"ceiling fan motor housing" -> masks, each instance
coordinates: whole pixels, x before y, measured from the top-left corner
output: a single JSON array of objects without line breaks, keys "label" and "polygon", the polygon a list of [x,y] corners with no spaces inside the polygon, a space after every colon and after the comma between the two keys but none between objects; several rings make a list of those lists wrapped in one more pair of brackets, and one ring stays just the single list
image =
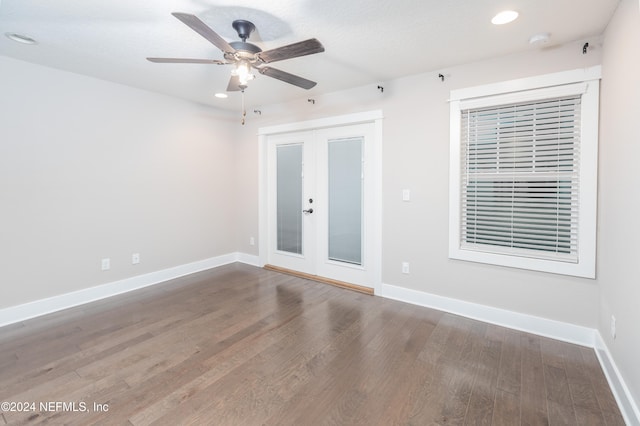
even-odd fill
[{"label": "ceiling fan motor housing", "polygon": [[229,43],[236,51],[232,53],[226,51],[224,54],[225,59],[232,61],[244,60],[252,63],[256,63],[258,59],[256,54],[262,51],[262,49],[255,45],[247,42],[239,41],[233,41]]},{"label": "ceiling fan motor housing", "polygon": [[256,54],[262,51],[262,49],[251,43],[246,42],[252,32],[255,31],[255,26],[252,22],[245,20],[234,20],[231,26],[236,30],[239,37],[242,41],[233,41],[229,43],[237,52],[231,53],[224,53],[225,59],[232,61],[241,61],[243,60],[253,64],[257,62],[257,58]]}]

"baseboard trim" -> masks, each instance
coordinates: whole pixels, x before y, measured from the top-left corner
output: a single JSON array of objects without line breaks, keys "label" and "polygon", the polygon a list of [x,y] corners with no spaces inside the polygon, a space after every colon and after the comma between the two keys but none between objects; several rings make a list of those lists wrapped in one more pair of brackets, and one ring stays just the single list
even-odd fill
[{"label": "baseboard trim", "polygon": [[80,290],[1,309],[0,310],[0,327],[91,302],[164,282],[177,278],[235,262],[240,262],[258,266],[258,257],[236,252],[202,260],[108,283]]},{"label": "baseboard trim", "polygon": [[244,253],[243,253],[237,252],[239,253],[235,253],[236,257],[236,261],[253,266],[260,267],[260,261],[259,256],[255,255],[251,255]]},{"label": "baseboard trim", "polygon": [[441,296],[387,284],[383,284],[380,296],[392,299],[431,308],[498,325],[542,336],[590,347],[594,347],[595,339],[595,330],[590,328],[506,310],[502,309]]},{"label": "baseboard trim", "polygon": [[595,343],[595,351],[601,366],[612,390],[625,421],[629,425],[640,425],[640,410],[633,398],[630,391],[625,382],[616,365],[604,340],[599,332],[596,332]]}]

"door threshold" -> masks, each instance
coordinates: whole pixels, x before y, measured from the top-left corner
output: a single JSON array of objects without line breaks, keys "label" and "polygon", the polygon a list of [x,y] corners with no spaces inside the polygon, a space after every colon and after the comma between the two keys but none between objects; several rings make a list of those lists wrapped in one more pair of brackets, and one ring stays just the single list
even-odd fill
[{"label": "door threshold", "polygon": [[295,276],[301,278],[331,285],[338,287],[355,291],[369,295],[374,295],[374,290],[371,288],[359,285],[314,275],[279,267],[273,265],[265,264],[263,268],[269,270],[286,274]]}]

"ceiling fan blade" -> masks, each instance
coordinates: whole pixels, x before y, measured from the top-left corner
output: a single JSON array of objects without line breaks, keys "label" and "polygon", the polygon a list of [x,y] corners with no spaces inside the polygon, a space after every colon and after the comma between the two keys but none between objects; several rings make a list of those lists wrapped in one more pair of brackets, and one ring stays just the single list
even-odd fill
[{"label": "ceiling fan blade", "polygon": [[184,13],[174,12],[173,15],[202,36],[214,45],[224,52],[233,53],[237,51],[226,41],[196,16]]},{"label": "ceiling fan blade", "polygon": [[227,62],[220,60],[199,59],[179,58],[164,58],[148,57],[147,60],[151,62],[158,63],[182,63],[205,64],[215,64],[222,65],[227,64]]},{"label": "ceiling fan blade", "polygon": [[265,63],[269,63],[282,60],[308,55],[317,53],[324,52],[324,47],[317,39],[313,38],[307,40],[258,53],[258,57]]},{"label": "ceiling fan blade", "polygon": [[268,76],[302,88],[307,90],[313,88],[317,83],[313,81],[309,80],[303,78],[271,67],[262,67],[258,69],[260,73]]},{"label": "ceiling fan blade", "polygon": [[238,76],[234,76],[232,75],[230,79],[227,87],[227,91],[241,91],[242,87],[240,85],[240,81]]}]

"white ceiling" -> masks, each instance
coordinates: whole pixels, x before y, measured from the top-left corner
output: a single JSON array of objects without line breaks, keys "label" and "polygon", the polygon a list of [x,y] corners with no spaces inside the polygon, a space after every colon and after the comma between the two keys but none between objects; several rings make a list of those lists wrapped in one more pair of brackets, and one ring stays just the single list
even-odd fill
[{"label": "white ceiling", "polygon": [[[327,50],[323,53],[279,62],[274,67],[319,82],[310,92],[259,74],[246,91],[247,105],[265,105],[368,84],[378,84],[391,79],[535,48],[527,42],[533,34],[548,32],[554,45],[601,35],[620,0],[232,0],[0,0],[0,34],[11,32],[23,34],[38,40],[38,45],[23,45],[0,36],[0,54],[14,58],[183,98],[225,109],[236,109],[240,93],[231,93],[228,100],[220,100],[213,96],[215,92],[225,92],[231,66],[188,64],[155,64],[145,60],[147,56],[222,59],[221,51],[171,15],[171,11],[195,14],[228,41],[238,40],[230,22],[245,18],[256,24],[257,30],[249,40],[265,50],[314,37],[320,40]],[[495,27],[489,20],[503,9],[517,10],[521,15],[514,23]]]}]

